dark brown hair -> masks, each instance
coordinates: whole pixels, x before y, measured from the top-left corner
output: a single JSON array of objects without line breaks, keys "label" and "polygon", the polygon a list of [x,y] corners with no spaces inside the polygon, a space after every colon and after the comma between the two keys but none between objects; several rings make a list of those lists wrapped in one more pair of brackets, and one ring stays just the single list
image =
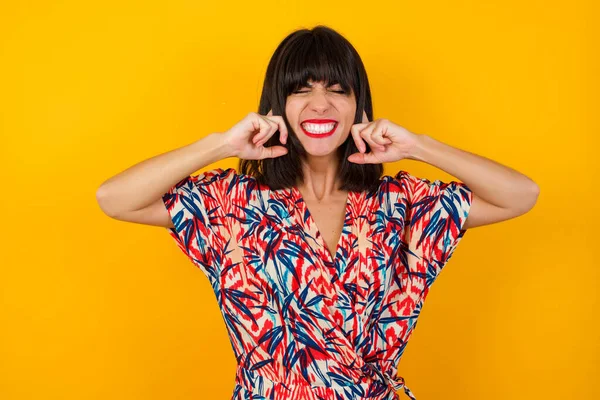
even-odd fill
[{"label": "dark brown hair", "polygon": [[[367,74],[359,54],[347,39],[329,27],[319,25],[311,29],[303,29],[292,32],[279,45],[272,56],[267,68],[258,113],[265,116],[272,108],[274,115],[281,115],[290,134],[285,146],[288,150],[287,155],[260,160],[240,160],[240,172],[255,177],[259,183],[266,184],[272,189],[289,188],[304,180],[301,161],[305,156],[306,152],[291,128],[285,113],[286,100],[289,94],[308,84],[309,79],[318,82],[325,82],[327,86],[339,83],[344,91],[350,96],[350,89],[354,93],[357,105],[354,123],[361,123],[364,109],[369,120],[373,121],[372,99]],[[356,164],[348,161],[346,157],[358,151],[351,134],[338,149],[337,154],[340,160],[339,175],[342,183],[339,190],[361,191],[375,189],[383,172],[383,164]],[[278,130],[264,146],[280,145]],[[367,152],[370,151],[367,143]]]}]

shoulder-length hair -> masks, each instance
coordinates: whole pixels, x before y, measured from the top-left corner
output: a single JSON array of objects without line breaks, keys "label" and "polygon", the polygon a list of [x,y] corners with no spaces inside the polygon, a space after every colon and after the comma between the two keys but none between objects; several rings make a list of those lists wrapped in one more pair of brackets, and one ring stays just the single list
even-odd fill
[{"label": "shoulder-length hair", "polygon": [[[286,100],[289,94],[306,85],[309,79],[318,82],[324,82],[329,85],[339,83],[348,94],[351,88],[355,96],[357,105],[354,123],[361,123],[364,109],[369,120],[373,120],[372,100],[367,74],[360,56],[348,40],[329,27],[319,25],[311,29],[303,29],[292,32],[279,45],[272,56],[267,68],[258,113],[265,116],[272,108],[274,115],[281,115],[287,127],[289,136],[285,146],[289,152],[283,156],[260,160],[240,160],[240,172],[255,177],[259,183],[268,185],[272,190],[292,187],[303,181],[302,160],[307,154],[290,125],[285,113]],[[347,157],[358,151],[351,134],[337,151],[340,162],[339,176],[342,183],[339,189],[353,191],[374,190],[383,172],[383,164],[358,164],[347,161]],[[265,144],[265,146],[281,145],[278,130]],[[370,151],[367,143],[367,152]]]}]

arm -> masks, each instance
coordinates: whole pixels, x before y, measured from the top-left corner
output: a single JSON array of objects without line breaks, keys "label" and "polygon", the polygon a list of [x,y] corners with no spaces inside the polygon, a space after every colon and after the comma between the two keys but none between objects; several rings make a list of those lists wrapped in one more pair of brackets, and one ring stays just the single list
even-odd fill
[{"label": "arm", "polygon": [[450,146],[424,134],[418,134],[417,144],[413,150],[410,158],[418,161],[422,161],[441,169],[456,177],[466,184],[473,191],[473,200],[467,220],[463,229],[494,223],[521,215],[532,209],[536,202],[540,191],[539,186],[532,180],[526,176],[512,169],[487,158]]},{"label": "arm", "polygon": [[287,129],[282,116],[274,116],[270,110],[266,117],[252,112],[224,133],[214,133],[202,139],[185,146],[140,162],[106,181],[97,190],[96,197],[102,211],[113,218],[126,221],[170,227],[174,227],[161,197],[169,191],[172,187],[195,171],[224,158],[235,157],[246,159],[260,159],[277,157],[288,153],[284,146],[275,145],[267,147],[263,146],[277,131],[281,131],[280,140],[283,145],[287,138]]},{"label": "arm", "polygon": [[98,189],[96,195],[99,206],[105,214],[116,218],[127,213],[131,213],[149,206],[154,203],[175,184],[192,173],[216,161],[233,156],[231,149],[227,146],[221,134],[213,133],[204,138],[190,144],[145,160],[106,180]]}]

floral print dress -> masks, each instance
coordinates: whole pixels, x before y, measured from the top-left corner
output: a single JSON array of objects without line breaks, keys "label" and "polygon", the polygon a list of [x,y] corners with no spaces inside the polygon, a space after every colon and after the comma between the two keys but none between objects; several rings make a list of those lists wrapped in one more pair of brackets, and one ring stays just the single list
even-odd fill
[{"label": "floral print dress", "polygon": [[465,233],[463,229],[472,201],[472,192],[463,182],[446,183],[417,178],[404,171],[380,179],[375,192],[349,192],[341,236],[333,258],[297,188],[271,190],[248,175],[239,174],[233,169],[215,169],[184,178],[162,196],[175,228],[167,228],[181,250],[209,279],[220,307],[238,365],[232,399],[311,400],[331,399],[376,400],[399,399],[397,392],[402,389],[409,398],[415,398],[397,372],[397,366],[415,327],[424,301],[432,285]]}]

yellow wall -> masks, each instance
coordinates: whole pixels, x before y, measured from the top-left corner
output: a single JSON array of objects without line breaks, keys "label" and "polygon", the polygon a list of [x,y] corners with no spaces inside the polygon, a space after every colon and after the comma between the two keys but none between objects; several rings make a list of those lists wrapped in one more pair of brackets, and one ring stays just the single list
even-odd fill
[{"label": "yellow wall", "polygon": [[[376,118],[387,118],[411,130],[498,161],[522,172],[537,182],[542,189],[536,208],[520,218],[470,230],[440,279],[434,286],[398,370],[418,399],[597,399],[600,357],[598,294],[600,262],[597,251],[598,235],[598,70],[598,14],[589,1],[437,1],[325,2],[321,1],[223,2],[185,1],[62,1],[3,2],[0,6],[0,169],[3,215],[0,323],[0,399],[227,399],[234,388],[235,359],[209,282],[180,251],[165,229],[116,221],[104,215],[96,204],[95,191],[105,179],[148,157],[185,145],[209,133],[226,130],[257,107],[264,71],[275,46],[292,30],[323,23],[345,34],[363,57],[371,82]],[[447,173],[417,161],[402,161],[385,169],[389,174],[401,168],[424,178],[452,180]],[[228,158],[217,166],[236,167],[236,161]]]}]

